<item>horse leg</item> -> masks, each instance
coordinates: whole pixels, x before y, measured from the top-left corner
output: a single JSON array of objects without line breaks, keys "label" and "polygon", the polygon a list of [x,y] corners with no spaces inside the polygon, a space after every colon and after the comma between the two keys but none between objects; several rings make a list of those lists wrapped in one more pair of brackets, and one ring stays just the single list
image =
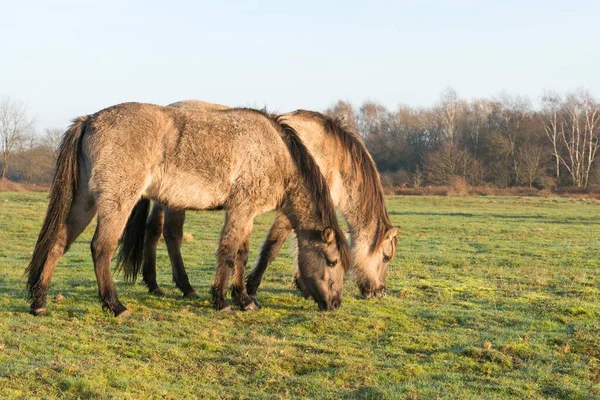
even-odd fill
[{"label": "horse leg", "polygon": [[258,262],[247,278],[246,282],[248,293],[255,303],[258,305],[256,297],[257,291],[262,279],[262,277],[268,266],[275,258],[287,238],[292,231],[292,227],[286,216],[282,213],[278,213],[262,246]]},{"label": "horse leg", "polygon": [[230,307],[226,298],[226,292],[227,286],[231,272],[235,272],[236,281],[233,282],[235,296],[234,300],[244,310],[252,301],[246,291],[243,276],[244,273],[243,266],[236,262],[239,256],[238,255],[241,249],[241,260],[244,253],[243,244],[248,242],[252,229],[255,213],[253,209],[246,209],[242,206],[230,208],[227,212],[224,225],[221,234],[219,246],[217,253],[217,269],[213,285],[211,289],[213,301],[213,305],[216,310],[229,311]]},{"label": "horse leg", "polygon": [[163,206],[155,201],[147,222],[144,244],[144,257],[142,269],[143,279],[150,293],[159,296],[164,296],[164,294],[157,283],[156,278],[156,251],[158,242],[163,229],[164,215]]},{"label": "horse leg", "polygon": [[127,317],[131,315],[123,304],[118,299],[115,288],[110,269],[110,262],[116,248],[118,240],[122,233],[128,218],[137,200],[137,196],[129,200],[121,198],[117,199],[109,198],[101,196],[97,201],[98,210],[97,225],[95,233],[91,243],[91,249],[98,286],[100,299],[104,309],[109,309],[116,317]]},{"label": "horse leg", "polygon": [[260,307],[255,300],[248,296],[245,286],[244,271],[248,261],[249,251],[249,238],[243,242],[238,250],[235,264],[231,290],[232,294],[232,298],[237,305],[243,310],[258,310]]},{"label": "horse leg", "polygon": [[44,264],[43,269],[36,283],[31,306],[31,313],[35,315],[42,315],[47,313],[46,304],[47,295],[54,270],[61,257],[67,252],[70,246],[89,224],[95,214],[96,210],[94,199],[85,186],[78,189],[65,223],[61,225],[54,245],[48,255]]},{"label": "horse leg", "polygon": [[185,220],[185,211],[177,211],[166,208],[165,221],[163,232],[169,256],[171,262],[173,279],[176,285],[183,293],[183,297],[190,298],[198,298],[198,296],[190,284],[189,279],[185,270],[184,264],[181,253],[181,247],[183,239],[183,227]]}]

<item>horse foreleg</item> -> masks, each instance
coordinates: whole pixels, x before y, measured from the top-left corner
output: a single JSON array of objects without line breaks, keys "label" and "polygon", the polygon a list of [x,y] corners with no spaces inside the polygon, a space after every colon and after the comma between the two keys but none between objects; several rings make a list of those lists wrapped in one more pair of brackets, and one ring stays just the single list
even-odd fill
[{"label": "horse foreleg", "polygon": [[[108,308],[116,317],[128,317],[130,314],[120,301],[117,296],[110,269],[110,262],[116,248],[118,240],[124,229],[127,219],[137,201],[137,197],[130,200],[101,197],[97,200],[98,210],[98,214],[96,230],[91,245],[91,249],[98,286],[100,299],[104,308]],[[115,207],[115,204],[121,204],[121,207]]]},{"label": "horse foreleg", "polygon": [[246,239],[242,244],[238,250],[234,268],[231,291],[232,293],[232,298],[237,305],[243,310],[256,310],[260,308],[257,302],[248,295],[245,285],[245,279],[244,275],[245,267],[247,264],[249,253],[249,239]]},{"label": "horse foreleg", "polygon": [[244,276],[245,261],[242,265],[241,261],[247,260],[247,246],[252,228],[255,214],[253,210],[245,210],[242,207],[230,208],[227,212],[224,225],[221,234],[219,246],[217,253],[217,269],[214,282],[212,288],[213,305],[216,310],[230,310],[226,297],[226,291],[229,278],[232,272],[234,273],[234,280],[232,290],[235,302],[243,309],[247,309],[249,304],[253,303],[252,299],[247,294],[243,277]]},{"label": "horse foreleg", "polygon": [[248,293],[258,306],[258,303],[256,298],[257,290],[262,280],[263,275],[269,265],[275,258],[280,250],[286,239],[292,231],[292,227],[287,217],[283,213],[278,213],[262,246],[259,259],[256,265],[247,278],[246,283]]}]

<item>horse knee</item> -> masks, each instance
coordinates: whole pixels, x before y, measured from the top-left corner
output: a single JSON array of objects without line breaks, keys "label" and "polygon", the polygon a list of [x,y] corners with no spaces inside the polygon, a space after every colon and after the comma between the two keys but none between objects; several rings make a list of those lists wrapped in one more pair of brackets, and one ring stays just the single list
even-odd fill
[{"label": "horse knee", "polygon": [[106,257],[110,257],[114,251],[116,244],[109,243],[105,240],[94,238],[91,242],[91,251],[94,261],[99,260]]}]

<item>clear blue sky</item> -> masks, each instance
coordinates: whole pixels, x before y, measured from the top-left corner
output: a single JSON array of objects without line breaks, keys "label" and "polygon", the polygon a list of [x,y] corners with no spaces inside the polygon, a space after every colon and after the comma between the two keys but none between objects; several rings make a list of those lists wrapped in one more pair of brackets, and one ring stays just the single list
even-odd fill
[{"label": "clear blue sky", "polygon": [[281,112],[298,108],[323,109],[339,99],[347,99],[357,105],[368,99],[379,101],[391,109],[402,103],[419,106],[433,104],[445,87],[452,87],[464,98],[491,97],[502,91],[528,96],[535,102],[546,88],[564,92],[583,86],[600,95],[600,1],[325,1],[113,1],[49,1],[3,0],[0,4],[0,95],[24,100],[37,120],[38,131],[50,126],[65,127],[71,118],[128,100],[164,104],[183,99],[194,98],[234,105],[263,106]]}]

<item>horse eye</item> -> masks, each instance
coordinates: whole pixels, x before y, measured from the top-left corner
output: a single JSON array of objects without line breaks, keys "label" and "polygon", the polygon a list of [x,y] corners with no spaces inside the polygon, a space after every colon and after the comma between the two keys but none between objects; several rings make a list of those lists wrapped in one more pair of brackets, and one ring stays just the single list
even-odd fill
[{"label": "horse eye", "polygon": [[337,265],[337,260],[333,260],[333,261],[326,259],[326,262],[329,267],[333,267]]},{"label": "horse eye", "polygon": [[384,262],[387,263],[391,260],[391,257],[387,255],[384,254],[383,259]]}]

